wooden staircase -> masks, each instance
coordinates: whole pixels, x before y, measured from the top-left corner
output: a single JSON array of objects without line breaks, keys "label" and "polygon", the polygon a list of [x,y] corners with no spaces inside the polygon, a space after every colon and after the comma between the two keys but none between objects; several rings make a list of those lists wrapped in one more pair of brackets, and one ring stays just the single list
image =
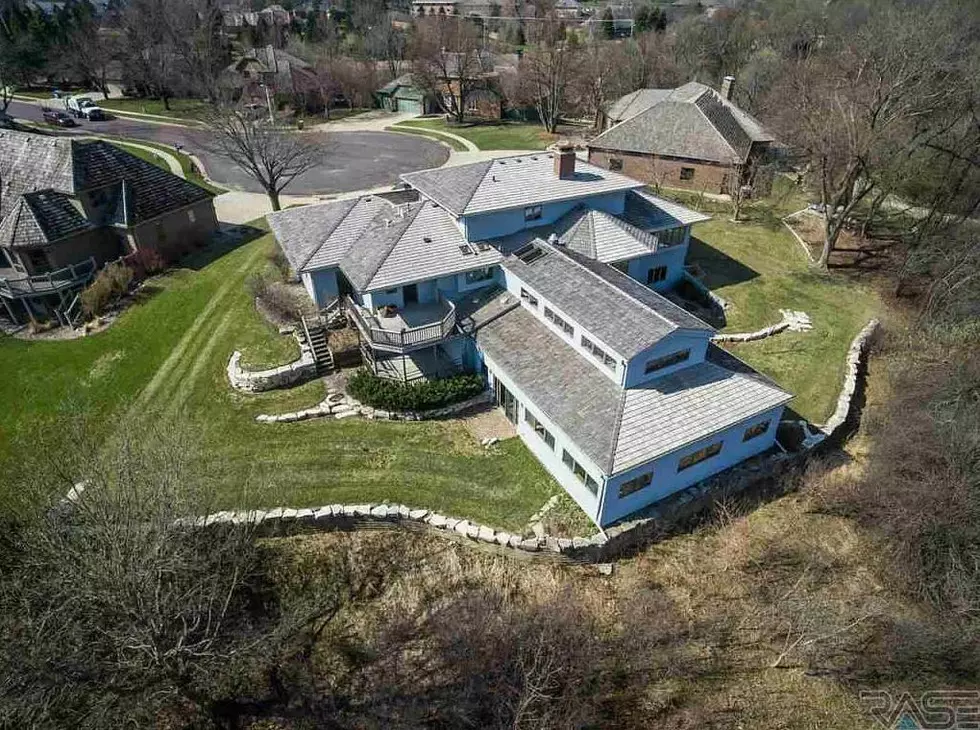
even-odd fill
[{"label": "wooden staircase", "polygon": [[317,367],[317,375],[323,375],[335,369],[335,364],[333,354],[328,345],[327,327],[319,318],[311,323],[304,317],[302,321],[306,340],[312,351]]}]

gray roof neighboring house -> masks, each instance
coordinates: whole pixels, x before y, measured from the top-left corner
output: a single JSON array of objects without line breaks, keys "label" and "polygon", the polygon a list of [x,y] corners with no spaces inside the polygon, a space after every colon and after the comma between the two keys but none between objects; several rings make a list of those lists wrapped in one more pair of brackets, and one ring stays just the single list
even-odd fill
[{"label": "gray roof neighboring house", "polygon": [[502,158],[455,167],[431,169],[402,175],[400,178],[457,216],[468,215],[574,199],[640,188],[644,184],[620,174],[578,161],[573,177],[561,178],[554,173],[554,153],[542,152]]},{"label": "gray roof neighboring house", "polygon": [[477,329],[476,340],[495,365],[521,389],[532,404],[557,425],[606,475],[617,474],[653,460],[789,401],[793,397],[759,374],[711,345],[706,361],[654,379],[636,388],[622,389],[522,307],[508,311]]},{"label": "gray roof neighboring house", "polygon": [[19,197],[13,208],[0,223],[0,246],[19,248],[42,246],[95,227],[72,203],[69,197],[61,193],[49,190],[24,194]]},{"label": "gray roof neighboring house", "polygon": [[702,160],[727,164],[734,164],[745,160],[753,142],[768,142],[774,139],[755,119],[710,88],[695,81],[672,90],[652,89],[639,90],[620,99],[611,106],[608,114],[614,125],[591,141],[589,147],[637,153]]},{"label": "gray roof neighboring house", "polygon": [[[12,131],[0,131],[0,217],[3,221],[2,244],[25,246],[51,243],[98,225],[111,224],[134,226],[170,212],[214,197],[211,192],[104,141],[84,141]],[[81,206],[73,198],[95,192],[101,200],[101,211],[96,219],[89,219]]]},{"label": "gray roof neighboring house", "polygon": [[[529,264],[512,255],[503,260],[502,265],[554,306],[561,313],[574,320],[622,357],[630,359],[676,330],[701,330],[713,332],[713,328],[654,292],[604,263],[592,261],[561,246],[553,246],[538,237],[526,239],[543,250],[544,254]],[[508,241],[504,246],[512,252],[515,241]]]}]

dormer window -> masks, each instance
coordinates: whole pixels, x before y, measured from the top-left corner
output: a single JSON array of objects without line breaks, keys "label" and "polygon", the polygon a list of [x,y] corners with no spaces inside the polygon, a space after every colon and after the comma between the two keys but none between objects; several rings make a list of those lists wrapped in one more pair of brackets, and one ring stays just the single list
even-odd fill
[{"label": "dormer window", "polygon": [[535,205],[526,207],[525,206],[524,213],[525,221],[532,221],[541,219],[543,214],[542,205]]}]

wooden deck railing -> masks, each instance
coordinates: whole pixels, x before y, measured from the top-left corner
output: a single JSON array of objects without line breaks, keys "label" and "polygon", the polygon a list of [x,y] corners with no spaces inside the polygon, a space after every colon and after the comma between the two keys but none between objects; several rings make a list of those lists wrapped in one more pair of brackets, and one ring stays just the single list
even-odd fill
[{"label": "wooden deck railing", "polygon": [[44,294],[56,292],[63,289],[72,287],[84,282],[93,276],[97,269],[97,265],[93,256],[81,263],[68,266],[58,270],[39,275],[25,276],[14,279],[0,278],[0,293],[5,293],[8,297],[17,298],[37,294]]},{"label": "wooden deck railing", "polygon": [[347,308],[359,329],[372,345],[386,349],[405,350],[436,343],[452,334],[456,325],[456,307],[451,301],[445,300],[449,311],[440,321],[416,327],[399,330],[390,330],[375,326],[369,317],[355,302],[348,298],[346,302]]}]

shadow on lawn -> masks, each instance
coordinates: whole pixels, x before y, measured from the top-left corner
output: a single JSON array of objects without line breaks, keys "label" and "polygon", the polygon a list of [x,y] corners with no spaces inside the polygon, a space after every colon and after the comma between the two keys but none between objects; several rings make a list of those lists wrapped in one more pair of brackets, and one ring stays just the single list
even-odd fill
[{"label": "shadow on lawn", "polygon": [[223,256],[252,241],[266,234],[264,230],[248,225],[233,225],[219,224],[219,229],[205,247],[187,254],[178,262],[177,267],[195,270],[201,270]]},{"label": "shadow on lawn", "polygon": [[712,289],[740,283],[751,280],[759,276],[758,272],[706,243],[700,239],[692,236],[687,259],[687,264],[695,264],[704,272],[703,284]]}]

